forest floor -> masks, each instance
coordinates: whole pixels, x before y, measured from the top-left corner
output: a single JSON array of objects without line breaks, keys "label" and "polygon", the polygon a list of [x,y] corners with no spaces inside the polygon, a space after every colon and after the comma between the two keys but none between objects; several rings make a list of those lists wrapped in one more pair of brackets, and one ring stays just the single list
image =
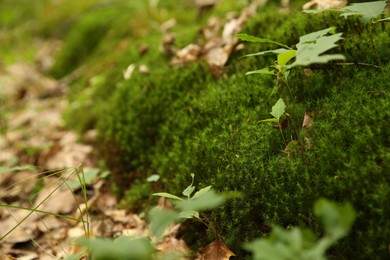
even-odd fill
[{"label": "forest floor", "polygon": [[[92,179],[98,171],[98,159],[93,147],[96,132],[91,130],[80,140],[75,132],[65,129],[62,114],[67,104],[66,97],[67,84],[45,77],[36,66],[28,63],[15,63],[2,69],[0,79],[1,85],[6,86],[2,91],[3,98],[9,104],[1,104],[7,107],[7,117],[1,122],[7,125],[7,132],[0,136],[0,187],[0,203],[5,207],[0,207],[0,216],[1,236],[0,255],[12,255],[20,259],[54,259],[63,257],[78,250],[71,242],[73,238],[86,235],[82,222],[75,221],[80,218],[80,211],[85,212],[85,201],[81,195],[81,189],[77,179],[77,173],[84,172],[87,179],[87,201],[89,212],[90,235],[106,237],[115,237],[122,234],[146,234],[146,222],[138,216],[117,208],[116,197],[110,193],[104,179]],[[20,207],[42,210],[51,214],[34,212]],[[4,205],[13,205],[20,208],[8,208]],[[45,59],[52,59],[46,55]],[[31,165],[40,165],[38,168]]]},{"label": "forest floor", "polygon": [[[54,63],[56,55],[63,43],[57,40],[33,42],[35,56],[32,61],[21,60],[9,63],[0,60],[0,254],[0,259],[63,259],[73,254],[82,252],[82,248],[74,244],[74,240],[80,237],[93,237],[116,238],[122,235],[150,237],[148,221],[144,213],[137,214],[122,208],[107,177],[110,173],[105,170],[96,147],[98,134],[96,129],[89,130],[83,134],[70,130],[64,119],[64,113],[69,104],[69,87],[75,75],[71,74],[59,80],[47,76],[47,72]],[[199,53],[203,53],[211,74],[217,77],[220,72],[217,68],[223,67],[236,47],[240,46],[234,34],[239,33],[241,27],[250,15],[260,4],[268,1],[255,0],[253,5],[243,10],[239,18],[215,25],[210,24],[202,30],[207,40],[201,47],[193,43],[182,49],[175,49],[172,64],[182,64],[200,59]],[[159,242],[154,241],[158,251],[163,253],[177,251],[186,254],[191,254],[190,250],[182,239],[178,238],[179,224],[169,228]],[[222,244],[215,247],[213,242],[202,251],[191,253],[199,259],[213,259],[211,251],[222,253],[218,259],[226,259],[235,254]],[[127,81],[136,67],[131,63],[123,76]],[[164,199],[160,199],[156,206],[169,208],[171,205]],[[229,48],[223,49],[218,44],[217,37],[223,38]],[[214,34],[217,27],[222,28],[222,35]],[[329,3],[333,1],[309,1],[309,3]],[[305,124],[311,124],[311,120],[305,115]],[[215,47],[207,50],[206,45]],[[285,6],[282,11],[288,11]]]}]

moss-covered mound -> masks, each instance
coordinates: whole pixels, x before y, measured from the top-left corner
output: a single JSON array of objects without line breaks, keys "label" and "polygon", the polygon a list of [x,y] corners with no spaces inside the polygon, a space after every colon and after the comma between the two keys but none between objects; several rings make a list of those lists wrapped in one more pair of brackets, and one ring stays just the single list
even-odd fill
[{"label": "moss-covered mound", "polygon": [[[301,35],[336,25],[338,32],[343,32],[344,39],[334,51],[345,55],[347,64],[333,63],[294,69],[290,76],[290,88],[272,95],[275,79],[267,76],[244,76],[246,71],[264,67],[275,60],[269,57],[238,59],[241,55],[274,47],[269,45],[247,44],[245,49],[231,57],[226,67],[226,74],[218,79],[213,78],[206,64],[200,61],[181,67],[169,66],[169,60],[157,48],[164,36],[150,25],[144,25],[145,31],[138,30],[140,25],[130,18],[119,15],[123,12],[105,10],[111,18],[122,17],[120,22],[114,20],[108,26],[92,15],[82,19],[70,34],[52,72],[60,78],[81,65],[89,67],[81,78],[73,82],[70,94],[69,124],[82,130],[98,125],[100,131],[101,149],[112,172],[114,182],[130,204],[146,195],[151,187],[141,182],[152,174],[160,174],[163,188],[170,193],[179,193],[191,180],[190,173],[194,173],[198,187],[211,185],[218,191],[239,191],[244,196],[229,201],[223,206],[210,213],[210,218],[223,239],[236,254],[243,256],[241,246],[244,242],[266,234],[270,223],[305,226],[317,231],[321,230],[311,212],[313,203],[317,198],[324,197],[338,201],[350,201],[358,212],[358,218],[350,235],[335,246],[329,254],[335,258],[384,258],[387,254],[390,235],[390,131],[388,125],[390,118],[390,53],[389,24],[364,24],[353,18],[346,20],[336,14],[311,15],[298,12],[274,15],[279,11],[271,4],[248,22],[244,31],[249,34],[273,39],[291,46],[297,43]],[[162,4],[159,14],[151,12],[145,17],[139,11],[137,18],[153,18],[161,23],[169,16],[164,12],[186,8],[184,15],[178,11],[177,46],[182,47],[196,39],[204,21],[195,24],[197,14],[190,5],[172,6]],[[259,120],[269,118],[269,111],[279,97],[283,97],[290,115],[289,124],[282,132]],[[132,63],[138,66],[146,64],[151,72],[145,75],[136,70],[128,81],[123,78],[123,71]],[[306,112],[311,112],[312,126],[305,130],[300,129]],[[78,45],[91,38],[91,45],[84,46],[82,55],[77,55]],[[145,46],[150,49],[146,54],[139,48]],[[228,4],[215,12],[226,11]],[[118,25],[128,24],[127,30]]]}]

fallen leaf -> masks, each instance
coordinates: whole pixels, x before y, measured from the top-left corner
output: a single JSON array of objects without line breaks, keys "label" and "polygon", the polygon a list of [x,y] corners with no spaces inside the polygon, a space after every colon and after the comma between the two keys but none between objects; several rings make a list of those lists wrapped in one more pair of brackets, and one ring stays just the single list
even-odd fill
[{"label": "fallen leaf", "polygon": [[130,79],[135,68],[135,64],[130,64],[123,73],[123,76],[125,80],[126,80]]},{"label": "fallen leaf", "polygon": [[182,49],[178,50],[176,53],[176,57],[173,59],[171,63],[175,65],[179,64],[183,64],[198,60],[199,57],[201,53],[201,48],[199,45],[195,44],[190,44],[188,45]]},{"label": "fallen leaf", "polygon": [[235,254],[219,239],[217,239],[207,246],[202,250],[202,260],[228,260],[231,256],[235,256]]},{"label": "fallen leaf", "polygon": [[[68,214],[74,211],[77,207],[77,203],[75,200],[74,194],[63,184],[62,186],[60,181],[55,181],[51,178],[47,178],[45,181],[46,185],[39,193],[34,204],[34,207],[40,205],[38,209],[41,210],[57,214]],[[61,185],[61,187],[57,186]]]},{"label": "fallen leaf", "polygon": [[160,25],[160,30],[164,33],[168,32],[171,29],[176,26],[177,22],[176,19],[172,18],[171,18]]},{"label": "fallen leaf", "polygon": [[305,112],[304,118],[302,126],[302,130],[306,130],[310,128],[312,125],[312,120],[311,113],[309,112]]},{"label": "fallen leaf", "polygon": [[148,74],[150,72],[149,68],[145,65],[140,65],[139,70],[140,73],[143,74]]},{"label": "fallen leaf", "polygon": [[346,6],[347,2],[346,0],[312,0],[303,5],[302,9],[305,10],[311,8],[315,6],[318,7],[315,9],[320,10],[321,10],[333,8],[333,9],[338,8],[342,8]]}]

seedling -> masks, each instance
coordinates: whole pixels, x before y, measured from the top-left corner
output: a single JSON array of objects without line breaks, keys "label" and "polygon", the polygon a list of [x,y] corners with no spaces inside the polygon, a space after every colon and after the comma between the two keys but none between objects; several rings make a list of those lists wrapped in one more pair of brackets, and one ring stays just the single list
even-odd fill
[{"label": "seedling", "polygon": [[[278,86],[283,82],[288,88],[288,77],[291,69],[298,66],[308,66],[312,64],[323,64],[335,60],[343,60],[346,58],[341,54],[328,54],[324,55],[322,54],[335,47],[337,47],[336,42],[342,39],[342,33],[336,33],[335,27],[331,27],[326,29],[304,35],[300,37],[300,41],[296,45],[296,50],[293,49],[281,43],[271,40],[248,35],[246,34],[238,34],[235,36],[241,40],[256,43],[269,43],[278,45],[284,48],[275,49],[246,55],[244,57],[258,56],[264,55],[277,54],[277,59],[274,64],[261,69],[247,72],[246,75],[255,74],[260,74],[273,75],[277,77]],[[296,61],[290,62],[294,57]]]},{"label": "seedling", "polygon": [[173,194],[164,192],[154,193],[153,195],[175,200],[177,205],[181,210],[181,211],[179,216],[184,219],[189,218],[195,218],[200,219],[199,215],[198,208],[206,209],[213,208],[221,204],[225,200],[219,196],[212,190],[211,191],[211,186],[204,187],[198,191],[192,196],[190,195],[195,191],[195,186],[193,186],[194,178],[194,174],[191,174],[192,180],[191,184],[183,190],[182,194],[186,197],[185,198],[179,197]]},{"label": "seedling", "polygon": [[281,135],[285,143],[286,141],[283,134],[282,129],[281,117],[285,114],[285,110],[286,106],[282,98],[280,98],[275,104],[272,108],[272,111],[269,113],[274,117],[272,118],[266,119],[259,121],[262,122],[272,122],[277,124],[277,128],[279,128]]},{"label": "seedling", "polygon": [[326,251],[341,238],[347,235],[356,217],[356,213],[352,206],[347,203],[340,205],[324,199],[319,199],[314,206],[314,214],[322,221],[325,231],[324,236],[317,240],[314,234],[309,230],[303,230],[299,228],[294,228],[290,230],[285,230],[280,227],[275,226],[269,238],[256,240],[245,244],[244,248],[253,253],[253,259],[279,260],[282,259],[326,259]]},{"label": "seedling", "polygon": [[379,63],[380,65],[380,56],[377,52],[373,40],[373,31],[372,24],[376,23],[389,22],[390,18],[386,18],[375,21],[374,22],[374,18],[376,18],[383,13],[385,8],[387,4],[385,0],[379,1],[360,3],[354,3],[343,8],[339,9],[312,10],[305,10],[302,12],[311,13],[318,13],[324,11],[328,11],[337,12],[346,19],[351,16],[358,17],[361,22],[365,24],[369,23],[371,20],[371,25],[369,28],[371,43],[371,47],[376,54]]}]

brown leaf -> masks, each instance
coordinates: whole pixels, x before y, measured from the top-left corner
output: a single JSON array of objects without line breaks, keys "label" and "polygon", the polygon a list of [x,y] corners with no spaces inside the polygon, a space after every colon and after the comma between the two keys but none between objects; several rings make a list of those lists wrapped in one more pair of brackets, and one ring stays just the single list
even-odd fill
[{"label": "brown leaf", "polygon": [[311,113],[309,112],[305,112],[304,118],[302,126],[302,130],[306,130],[310,128],[312,125],[312,120]]},{"label": "brown leaf", "polygon": [[312,6],[317,6],[317,10],[322,10],[332,8],[342,8],[346,6],[347,2],[346,0],[312,0],[303,5],[302,9],[308,9],[314,7]]},{"label": "brown leaf", "polygon": [[235,256],[235,254],[219,239],[217,239],[207,246],[202,250],[202,260],[228,260],[231,256]]},{"label": "brown leaf", "polygon": [[176,65],[179,64],[184,64],[190,62],[197,61],[201,53],[201,48],[199,45],[195,44],[190,44],[188,45],[182,49],[178,50],[176,53],[176,57],[172,60],[172,64]]}]

